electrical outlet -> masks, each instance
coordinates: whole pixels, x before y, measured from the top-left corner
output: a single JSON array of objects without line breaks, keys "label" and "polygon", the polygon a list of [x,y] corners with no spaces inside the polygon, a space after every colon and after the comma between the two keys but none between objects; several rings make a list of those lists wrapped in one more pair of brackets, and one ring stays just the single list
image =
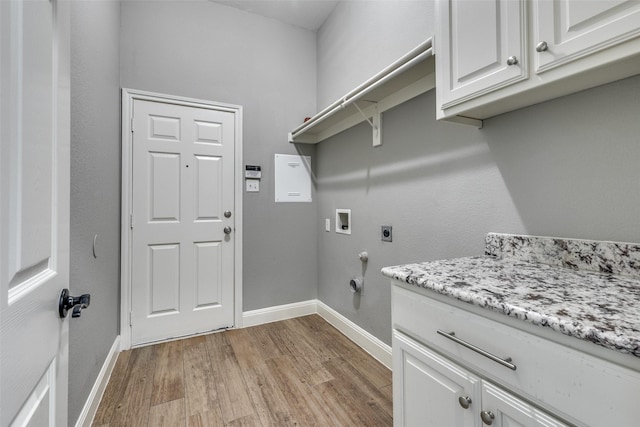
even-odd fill
[{"label": "electrical outlet", "polygon": [[325,221],[325,230],[326,232],[330,232],[331,230],[331,223],[329,218],[326,218]]},{"label": "electrical outlet", "polygon": [[246,179],[246,192],[259,192],[259,182],[261,182],[257,179]]},{"label": "electrical outlet", "polygon": [[392,226],[388,226],[384,225],[382,226],[381,227],[381,240],[385,242],[392,242]]}]

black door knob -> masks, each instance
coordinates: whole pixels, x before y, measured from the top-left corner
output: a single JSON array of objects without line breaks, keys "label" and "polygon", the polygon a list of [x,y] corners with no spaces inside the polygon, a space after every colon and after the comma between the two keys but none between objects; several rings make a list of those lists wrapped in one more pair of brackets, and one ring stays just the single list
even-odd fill
[{"label": "black door knob", "polygon": [[69,310],[72,309],[72,317],[75,318],[80,317],[81,313],[81,310],[87,308],[90,304],[90,294],[84,294],[78,297],[70,296],[69,290],[65,288],[61,292],[59,300],[59,314],[61,318],[65,318]]}]

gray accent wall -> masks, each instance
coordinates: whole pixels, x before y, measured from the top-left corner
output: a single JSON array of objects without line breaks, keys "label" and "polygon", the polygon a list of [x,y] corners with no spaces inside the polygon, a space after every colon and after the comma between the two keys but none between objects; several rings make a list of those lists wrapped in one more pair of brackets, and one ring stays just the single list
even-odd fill
[{"label": "gray accent wall", "polygon": [[[589,239],[640,242],[640,125],[640,76],[596,88],[485,120],[483,129],[435,121],[435,91],[422,95],[383,114],[383,147],[373,148],[369,124],[362,124],[318,144],[316,168],[319,222],[329,217],[333,224],[336,208],[347,208],[352,210],[352,232],[350,236],[327,232],[319,225],[318,298],[386,343],[391,341],[390,284],[379,272],[382,266],[482,254],[485,234],[490,231]],[[373,75],[381,67],[373,60],[360,60],[359,56],[374,58],[377,54],[374,39],[363,45],[360,40],[377,38],[376,33],[359,26],[332,25],[345,19],[337,15],[346,8],[352,12],[360,6],[359,18],[351,17],[354,22],[364,20],[378,22],[385,33],[393,33],[394,28],[404,34],[412,21],[389,22],[384,16],[375,17],[355,2],[350,5],[340,4],[318,35],[319,99],[332,100],[341,94],[332,93],[335,87],[346,93],[345,81],[354,86],[352,75],[328,72],[325,58],[339,57],[346,68],[368,68],[367,75]],[[351,293],[347,283],[354,275],[365,275],[362,295]],[[380,240],[380,225],[393,225],[393,242],[385,243]],[[369,263],[364,267],[357,256],[363,249],[369,252]],[[398,46],[404,51],[409,50],[407,39],[398,38]],[[422,27],[427,34],[434,24],[425,17]],[[422,6],[413,4],[418,14]]]},{"label": "gray accent wall", "polygon": [[319,111],[374,75],[433,35],[434,2],[422,0],[368,0],[366,1],[341,1],[318,31],[317,36],[318,55],[317,107]]},{"label": "gray accent wall", "polygon": [[[119,79],[119,32],[120,4],[114,1],[72,1],[71,5],[71,114],[70,285],[72,295],[91,293],[91,305],[80,318],[72,319],[69,314],[69,424],[74,425],[80,414],[119,330],[120,238],[120,102]],[[97,234],[97,258],[93,258],[93,237]]]},{"label": "gray accent wall", "polygon": [[230,7],[207,1],[128,1],[122,3],[120,68],[123,87],[241,105],[243,109],[244,164],[263,166],[260,193],[244,193],[243,256],[243,311],[317,298],[317,203],[274,203],[274,154],[295,154],[299,151],[315,160],[315,147],[296,147],[287,141],[288,132],[315,112],[316,52],[315,33]]}]

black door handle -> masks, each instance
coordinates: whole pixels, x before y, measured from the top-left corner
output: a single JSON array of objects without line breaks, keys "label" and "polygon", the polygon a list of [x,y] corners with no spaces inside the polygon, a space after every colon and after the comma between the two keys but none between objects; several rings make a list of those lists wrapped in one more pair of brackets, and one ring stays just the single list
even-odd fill
[{"label": "black door handle", "polygon": [[59,314],[61,318],[65,318],[69,310],[72,309],[72,317],[76,318],[81,316],[81,310],[89,307],[90,303],[90,294],[83,294],[78,297],[70,296],[69,294],[69,290],[65,288],[61,292],[59,300]]}]

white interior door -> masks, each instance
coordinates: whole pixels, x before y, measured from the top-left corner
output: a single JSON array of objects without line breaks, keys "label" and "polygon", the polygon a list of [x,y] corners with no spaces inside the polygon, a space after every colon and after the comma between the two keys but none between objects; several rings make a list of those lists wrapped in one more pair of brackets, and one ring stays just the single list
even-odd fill
[{"label": "white interior door", "polygon": [[133,104],[132,201],[131,331],[132,345],[145,343],[233,326],[234,314],[234,168],[235,117],[232,112],[169,103],[135,100]]},{"label": "white interior door", "polygon": [[69,24],[68,3],[52,0],[0,1],[0,132],[1,136],[0,177],[1,194],[0,221],[0,426],[67,426],[68,322],[58,316],[58,298],[62,289],[68,287],[69,273]]}]

